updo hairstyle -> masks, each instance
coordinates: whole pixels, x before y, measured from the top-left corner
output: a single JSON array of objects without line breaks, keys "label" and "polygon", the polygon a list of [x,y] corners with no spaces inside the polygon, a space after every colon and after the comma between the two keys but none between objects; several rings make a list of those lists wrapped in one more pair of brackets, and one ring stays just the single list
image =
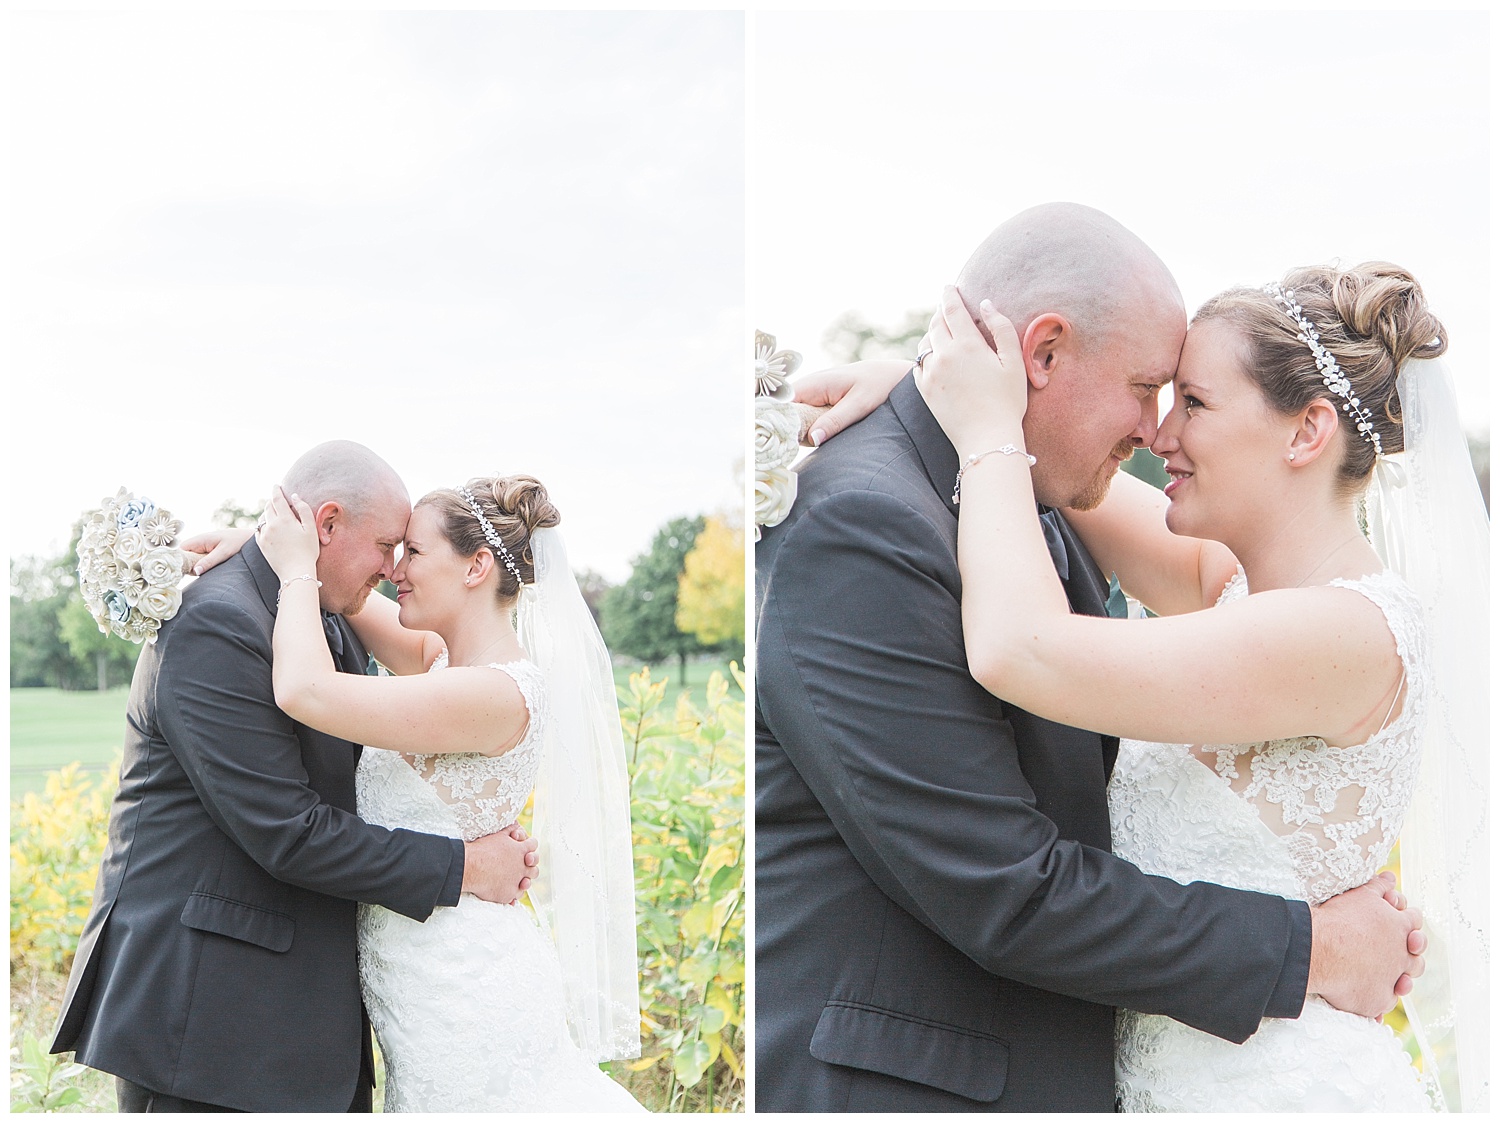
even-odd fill
[{"label": "updo hairstyle", "polygon": [[[1302,309],[1302,317],[1312,324],[1322,346],[1333,356],[1363,409],[1368,409],[1385,454],[1404,449],[1402,411],[1395,380],[1408,358],[1435,359],[1448,349],[1445,328],[1428,309],[1421,287],[1408,271],[1387,262],[1369,262],[1344,270],[1322,265],[1295,269],[1286,274],[1280,286]],[[1196,312],[1194,324],[1225,319],[1241,330],[1244,368],[1274,410],[1287,415],[1296,414],[1320,397],[1328,400],[1337,408],[1345,438],[1339,477],[1351,492],[1362,488],[1375,467],[1375,448],[1358,430],[1342,399],[1328,389],[1307,343],[1297,338],[1297,322],[1262,289],[1234,288],[1212,298]]]},{"label": "updo hairstyle", "polygon": [[[479,477],[469,480],[466,486],[514,560],[524,585],[535,581],[535,560],[531,547],[531,536],[536,530],[559,526],[560,514],[550,499],[544,486],[532,476],[518,475],[502,477]],[[434,506],[441,517],[440,525],[445,538],[460,556],[470,557],[483,548],[495,553],[472,509],[455,489],[439,489],[424,496],[416,506]],[[499,578],[498,595],[502,601],[513,600],[519,593],[520,585],[497,554],[495,560]]]}]

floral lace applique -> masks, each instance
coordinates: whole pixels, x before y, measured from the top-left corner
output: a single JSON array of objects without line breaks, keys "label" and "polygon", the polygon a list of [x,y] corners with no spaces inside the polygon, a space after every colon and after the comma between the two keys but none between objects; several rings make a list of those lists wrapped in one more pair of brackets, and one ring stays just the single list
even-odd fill
[{"label": "floral lace applique", "polygon": [[[520,741],[510,751],[494,756],[476,753],[430,754],[403,754],[404,758],[453,811],[461,837],[471,841],[514,823],[525,805],[536,779],[548,713],[541,669],[527,660],[488,664],[503,671],[516,682],[531,717]],[[448,658],[446,650],[439,655],[429,673],[447,669]]]},{"label": "floral lace applique", "polygon": [[[1317,737],[1299,737],[1242,745],[1208,745],[1193,747],[1194,756],[1214,769],[1236,794],[1251,804],[1272,832],[1283,838],[1303,884],[1305,900],[1321,901],[1369,880],[1387,860],[1414,791],[1419,765],[1419,735],[1429,677],[1421,609],[1408,587],[1395,574],[1383,573],[1356,580],[1336,580],[1330,584],[1359,591],[1381,609],[1391,631],[1405,674],[1404,700],[1391,722],[1361,745],[1333,747]],[[1226,586],[1217,603],[1224,604],[1249,595],[1242,570]]]}]

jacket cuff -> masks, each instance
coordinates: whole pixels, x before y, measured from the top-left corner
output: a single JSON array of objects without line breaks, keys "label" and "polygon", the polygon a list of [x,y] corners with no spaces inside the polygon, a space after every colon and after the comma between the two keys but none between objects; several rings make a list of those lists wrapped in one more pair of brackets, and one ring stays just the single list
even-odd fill
[{"label": "jacket cuff", "polygon": [[[458,904],[463,880],[464,866],[464,842],[460,839],[452,839],[452,853],[442,889],[434,906],[454,906]],[[1304,982],[1306,972],[1304,968]]]},{"label": "jacket cuff", "polygon": [[1311,941],[1311,909],[1305,902],[1288,900],[1286,904],[1288,915],[1288,945],[1280,976],[1270,997],[1264,1017],[1295,1019],[1300,1016],[1305,1001],[1310,967]]}]

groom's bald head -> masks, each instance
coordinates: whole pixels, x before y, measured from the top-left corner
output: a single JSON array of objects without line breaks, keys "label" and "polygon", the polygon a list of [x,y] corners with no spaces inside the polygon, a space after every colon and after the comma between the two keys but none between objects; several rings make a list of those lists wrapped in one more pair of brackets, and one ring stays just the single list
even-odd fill
[{"label": "groom's bald head", "polygon": [[406,488],[392,467],[365,446],[351,441],[337,440],[322,443],[301,456],[287,473],[281,486],[310,504],[319,533],[320,549],[316,576],[321,583],[320,602],[324,610],[350,615],[358,612],[382,579],[390,579],[395,567],[395,550],[403,539],[411,508]]},{"label": "groom's bald head", "polygon": [[1079,204],[1061,202],[1038,205],[1016,215],[994,230],[977,248],[959,274],[957,285],[971,312],[977,312],[979,302],[988,297],[1019,329],[1048,311],[1067,317],[1077,332],[1079,345],[1091,352],[1117,332],[1124,319],[1141,315],[1186,320],[1180,291],[1165,264],[1139,238],[1105,213]]},{"label": "groom's bald head", "polygon": [[1015,325],[1030,381],[1024,427],[1029,450],[1039,458],[1031,476],[1039,499],[1050,505],[1088,509],[1101,501],[1120,462],[1154,439],[1157,421],[1157,388],[1173,376],[1187,327],[1182,297],[1166,266],[1139,238],[1100,211],[1072,203],[1050,203],[1022,212],[989,234],[961,271],[957,286],[972,315],[986,297]]},{"label": "groom's bald head", "polygon": [[399,476],[391,466],[366,446],[347,440],[334,440],[320,444],[299,457],[283,479],[282,485],[287,492],[297,494],[315,509],[324,502],[338,502],[353,517],[363,517],[379,505],[398,499],[410,506],[408,494]]}]

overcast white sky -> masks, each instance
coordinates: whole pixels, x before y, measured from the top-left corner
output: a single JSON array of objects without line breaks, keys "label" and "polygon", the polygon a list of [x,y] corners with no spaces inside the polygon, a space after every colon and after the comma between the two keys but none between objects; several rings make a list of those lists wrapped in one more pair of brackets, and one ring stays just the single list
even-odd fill
[{"label": "overcast white sky", "polygon": [[1065,198],[1105,210],[1142,236],[1175,271],[1190,310],[1226,286],[1275,280],[1293,265],[1387,259],[1414,271],[1450,332],[1450,358],[1467,426],[1488,428],[1490,279],[1489,28],[1487,13],[1339,12],[1175,13],[755,13],[751,18],[751,316],[756,325],[807,356],[806,370],[829,361],[819,345],[825,327],[848,308],[893,325],[909,308],[929,307],[984,235],[1010,215],[1039,202]]},{"label": "overcast white sky", "polygon": [[16,14],[11,65],[12,362],[9,369],[10,552],[60,551],[77,514],[124,484],[200,527],[223,499],[257,500],[302,450],[331,436],[360,440],[388,458],[416,495],[489,471],[531,472],[549,486],[563,514],[573,560],[619,581],[662,521],[739,503],[735,472],[745,433],[743,16],[738,13]]}]

